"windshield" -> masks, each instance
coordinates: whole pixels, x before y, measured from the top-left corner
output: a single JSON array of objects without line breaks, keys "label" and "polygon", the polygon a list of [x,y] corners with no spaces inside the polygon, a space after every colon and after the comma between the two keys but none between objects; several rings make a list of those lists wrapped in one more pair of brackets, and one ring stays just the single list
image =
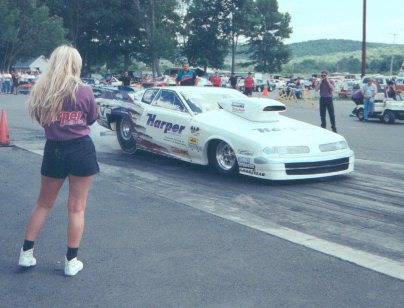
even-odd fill
[{"label": "windshield", "polygon": [[220,109],[218,102],[224,99],[245,97],[244,95],[236,91],[233,93],[205,93],[202,95],[198,93],[181,93],[187,103],[194,114],[203,113],[212,110],[216,110]]}]

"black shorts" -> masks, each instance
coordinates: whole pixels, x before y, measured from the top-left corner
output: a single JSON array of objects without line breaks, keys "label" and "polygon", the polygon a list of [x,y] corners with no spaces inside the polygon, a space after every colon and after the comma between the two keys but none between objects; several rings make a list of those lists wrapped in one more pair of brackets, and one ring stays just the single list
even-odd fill
[{"label": "black shorts", "polygon": [[59,141],[47,140],[45,146],[41,170],[41,175],[53,178],[65,178],[69,175],[82,176],[82,177],[91,176],[99,172],[99,168],[96,156],[95,147],[92,140],[88,135],[80,138],[64,141]]}]

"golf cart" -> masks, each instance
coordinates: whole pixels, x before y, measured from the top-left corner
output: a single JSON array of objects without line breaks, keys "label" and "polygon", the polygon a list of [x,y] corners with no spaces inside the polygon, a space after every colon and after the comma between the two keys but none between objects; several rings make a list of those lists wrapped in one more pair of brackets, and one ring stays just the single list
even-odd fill
[{"label": "golf cart", "polygon": [[[369,113],[368,118],[376,118],[385,123],[394,123],[396,119],[399,120],[404,120],[404,101],[399,93],[397,96],[397,100],[390,99],[385,97],[383,93],[378,93],[375,98],[375,100],[373,104],[372,111]],[[364,120],[364,109],[363,104],[357,106],[356,114],[359,120],[362,121]]]}]

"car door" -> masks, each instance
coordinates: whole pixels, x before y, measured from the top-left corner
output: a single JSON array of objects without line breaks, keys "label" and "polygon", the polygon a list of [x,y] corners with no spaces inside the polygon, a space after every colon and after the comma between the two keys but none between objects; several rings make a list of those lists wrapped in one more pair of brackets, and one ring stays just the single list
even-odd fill
[{"label": "car door", "polygon": [[182,101],[175,91],[168,89],[161,89],[154,97],[152,102],[148,106],[140,120],[140,125],[144,127],[145,133],[143,144],[146,149],[151,151],[176,157],[177,158],[189,161],[188,146],[188,138],[190,123],[192,117]]}]

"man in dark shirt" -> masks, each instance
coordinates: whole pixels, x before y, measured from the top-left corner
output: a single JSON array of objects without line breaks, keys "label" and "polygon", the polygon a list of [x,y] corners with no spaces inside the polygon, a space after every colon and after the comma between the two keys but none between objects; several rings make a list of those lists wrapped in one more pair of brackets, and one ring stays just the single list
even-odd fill
[{"label": "man in dark shirt", "polygon": [[234,74],[234,72],[229,79],[231,86],[234,89],[236,89],[237,85],[237,78]]},{"label": "man in dark shirt", "polygon": [[127,71],[126,70],[121,78],[122,84],[124,86],[130,86],[131,77],[129,76]]},{"label": "man in dark shirt", "polygon": [[196,74],[193,70],[189,69],[189,65],[190,64],[187,63],[183,64],[183,69],[179,71],[177,75],[176,80],[177,85],[186,86],[193,86],[197,84],[196,75]]},{"label": "man in dark shirt", "polygon": [[321,127],[326,129],[326,111],[328,111],[329,116],[331,124],[332,131],[337,132],[336,124],[335,119],[335,115],[333,101],[334,82],[328,78],[328,71],[321,71],[321,79],[316,85],[316,90],[319,91],[320,97],[320,111]]}]

